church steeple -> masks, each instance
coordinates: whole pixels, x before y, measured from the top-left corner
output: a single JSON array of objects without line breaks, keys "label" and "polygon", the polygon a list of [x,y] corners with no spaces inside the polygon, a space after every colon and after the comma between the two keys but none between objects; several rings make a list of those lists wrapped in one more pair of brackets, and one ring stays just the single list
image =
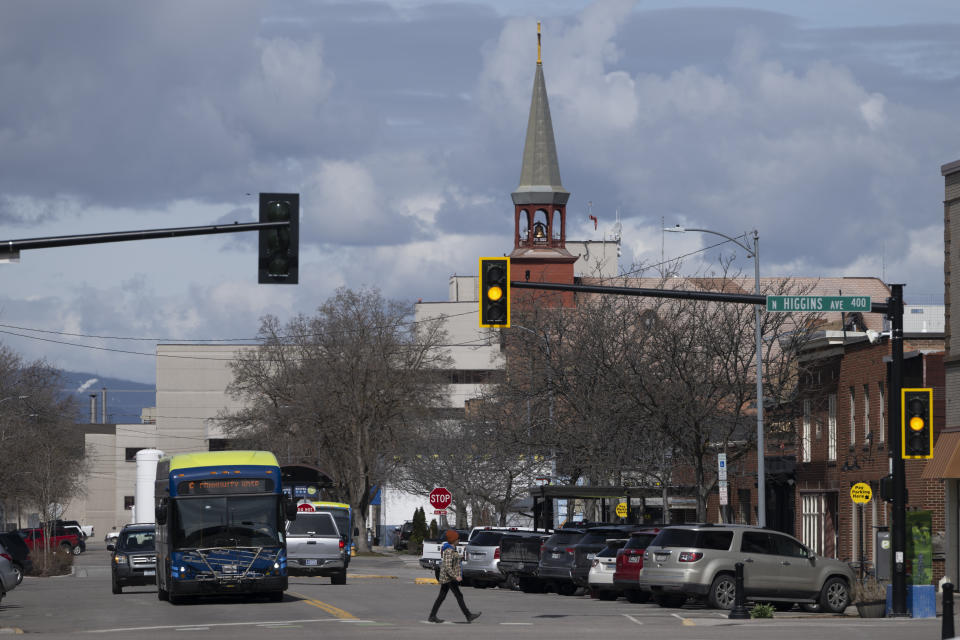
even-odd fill
[{"label": "church steeple", "polygon": [[[565,283],[573,283],[573,263],[577,260],[565,249],[566,229],[566,205],[570,195],[561,182],[557,152],[544,77],[541,53],[540,26],[538,22],[538,44],[537,61],[523,154],[519,187],[511,194],[515,209],[514,249],[511,255],[512,279],[519,280]],[[549,296],[548,306],[572,304],[572,294]],[[537,304],[547,303],[547,298],[540,295]]]},{"label": "church steeple", "polygon": [[540,26],[538,22],[538,55],[524,148],[519,186],[512,194],[512,199],[515,205],[565,205],[569,197],[569,192],[562,187],[557,152],[542,65],[540,42]]}]

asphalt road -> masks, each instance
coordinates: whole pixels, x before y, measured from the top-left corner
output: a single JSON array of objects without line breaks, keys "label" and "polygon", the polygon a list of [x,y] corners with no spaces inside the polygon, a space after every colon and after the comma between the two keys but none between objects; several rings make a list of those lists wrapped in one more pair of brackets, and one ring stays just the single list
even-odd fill
[{"label": "asphalt road", "polygon": [[440,611],[443,625],[425,621],[437,592],[436,584],[419,584],[433,575],[419,567],[414,556],[358,557],[351,562],[347,585],[334,586],[325,578],[293,578],[283,602],[275,603],[262,599],[208,599],[177,606],[158,600],[154,588],[128,587],[121,596],[110,593],[109,555],[101,542],[93,542],[77,560],[74,575],[52,578],[27,578],[0,603],[0,635],[20,631],[45,638],[91,637],[114,638],[159,638],[192,636],[212,640],[243,640],[268,637],[313,638],[320,634],[334,638],[382,636],[392,638],[495,637],[553,640],[557,638],[638,637],[746,640],[775,637],[779,640],[809,640],[815,638],[932,640],[941,638],[941,619],[859,619],[852,607],[844,617],[791,611],[767,620],[731,621],[724,613],[691,604],[679,609],[666,609],[653,604],[631,604],[622,599],[610,603],[583,596],[566,597],[553,594],[527,594],[496,589],[463,589],[469,609],[483,613],[473,624],[465,624],[452,596],[448,596]]}]

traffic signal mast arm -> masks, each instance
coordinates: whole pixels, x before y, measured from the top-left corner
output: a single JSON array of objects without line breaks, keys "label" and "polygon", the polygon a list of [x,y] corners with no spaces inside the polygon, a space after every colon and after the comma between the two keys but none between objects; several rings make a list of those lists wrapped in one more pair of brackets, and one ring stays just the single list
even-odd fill
[{"label": "traffic signal mast arm", "polygon": [[221,225],[173,228],[76,235],[0,241],[0,258],[14,255],[24,250],[141,240],[242,232],[288,227],[291,221],[277,221],[279,222],[234,223],[230,225]]}]

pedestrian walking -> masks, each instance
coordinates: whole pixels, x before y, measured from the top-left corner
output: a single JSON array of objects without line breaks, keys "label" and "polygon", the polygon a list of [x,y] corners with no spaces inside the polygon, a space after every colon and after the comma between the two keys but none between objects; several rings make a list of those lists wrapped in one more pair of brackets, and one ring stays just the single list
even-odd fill
[{"label": "pedestrian walking", "polygon": [[466,618],[466,622],[470,623],[481,615],[481,612],[471,613],[465,603],[459,585],[462,580],[462,573],[459,554],[456,547],[456,543],[459,537],[458,533],[451,529],[446,532],[445,536],[446,540],[441,549],[441,565],[438,579],[440,586],[440,590],[432,609],[428,621],[441,624],[442,619],[437,618],[438,611],[448,592],[452,591],[462,612]]}]

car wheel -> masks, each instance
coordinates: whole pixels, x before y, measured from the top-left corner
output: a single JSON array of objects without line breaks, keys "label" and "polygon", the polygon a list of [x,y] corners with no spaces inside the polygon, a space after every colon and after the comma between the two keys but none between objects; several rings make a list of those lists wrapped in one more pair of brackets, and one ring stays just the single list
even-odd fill
[{"label": "car wheel", "polygon": [[850,598],[849,587],[844,579],[837,577],[831,577],[826,582],[821,591],[820,602],[821,610],[836,614],[842,613],[850,605]]},{"label": "car wheel", "polygon": [[502,585],[502,589],[515,590],[519,590],[519,579],[517,575],[511,573],[506,576],[504,582]]},{"label": "car wheel", "polygon": [[712,583],[708,597],[708,602],[711,607],[719,609],[731,610],[734,606],[736,595],[736,585],[734,575],[724,573],[717,576]]},{"label": "car wheel", "polygon": [[68,543],[64,543],[60,545],[60,550],[66,554],[70,554],[72,553],[72,549],[70,544]]},{"label": "car wheel", "polygon": [[18,564],[14,563],[12,566],[16,577],[16,584],[18,585],[22,583],[23,577],[23,571],[22,567]]},{"label": "car wheel", "polygon": [[608,590],[600,590],[597,594],[598,599],[605,601],[613,601],[618,598],[618,594],[616,591]]},{"label": "car wheel", "polygon": [[122,586],[120,585],[115,577],[113,577],[111,582],[112,584],[112,594],[122,594]]},{"label": "car wheel", "polygon": [[345,585],[347,581],[346,571],[344,570],[331,576],[331,584],[336,585]]},{"label": "car wheel", "polygon": [[648,591],[634,589],[625,591],[625,596],[628,601],[632,603],[645,603],[649,601],[652,594]]},{"label": "car wheel", "polygon": [[559,594],[565,596],[572,596],[576,594],[578,589],[576,585],[572,583],[565,582],[558,584],[557,590]]},{"label": "car wheel", "polygon": [[73,547],[72,551],[73,555],[77,556],[81,554],[82,550],[78,544],[77,546]]}]

